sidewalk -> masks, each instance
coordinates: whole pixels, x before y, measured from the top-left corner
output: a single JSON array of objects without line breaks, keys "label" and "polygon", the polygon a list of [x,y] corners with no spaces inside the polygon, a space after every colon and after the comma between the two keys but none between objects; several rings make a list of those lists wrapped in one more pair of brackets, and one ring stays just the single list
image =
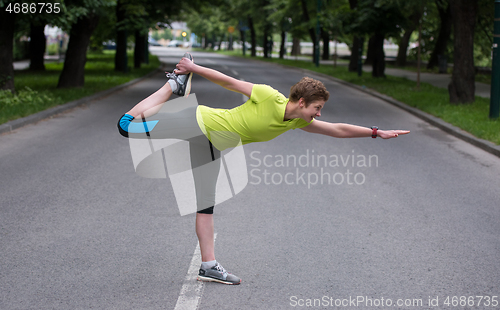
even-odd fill
[{"label": "sidewalk", "polygon": [[[420,73],[420,82],[428,83],[434,86],[447,89],[449,84],[451,80],[451,74]],[[385,74],[392,76],[403,77],[413,81],[417,81],[417,73],[410,71],[401,69],[391,68],[385,68]],[[475,82],[475,95],[481,97],[490,98],[490,85],[478,82]],[[371,73],[372,67],[367,65],[363,66],[363,71]]]}]

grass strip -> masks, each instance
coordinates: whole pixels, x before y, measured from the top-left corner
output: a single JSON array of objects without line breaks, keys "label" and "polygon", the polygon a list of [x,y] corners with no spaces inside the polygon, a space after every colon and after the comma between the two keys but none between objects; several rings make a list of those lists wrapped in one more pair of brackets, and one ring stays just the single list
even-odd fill
[{"label": "grass strip", "polygon": [[133,54],[129,52],[128,59],[129,72],[125,73],[114,71],[114,51],[105,51],[102,53],[91,53],[87,54],[87,61],[85,67],[85,83],[84,87],[78,88],[71,88],[57,89],[58,79],[63,67],[63,63],[52,62],[45,65],[46,69],[44,72],[35,72],[27,70],[16,70],[14,78],[16,91],[16,95],[12,95],[9,91],[0,91],[0,124],[36,113],[52,107],[70,102],[125,83],[137,78],[141,77],[158,68],[160,64],[158,57],[153,55],[149,55],[149,64],[142,64],[140,69],[133,68]]}]

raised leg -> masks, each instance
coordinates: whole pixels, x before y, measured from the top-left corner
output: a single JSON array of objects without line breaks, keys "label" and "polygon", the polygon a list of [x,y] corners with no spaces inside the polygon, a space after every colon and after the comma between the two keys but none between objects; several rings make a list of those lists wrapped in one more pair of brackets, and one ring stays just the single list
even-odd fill
[{"label": "raised leg", "polygon": [[146,118],[153,115],[157,113],[163,104],[169,99],[172,94],[172,90],[170,84],[167,82],[166,84],[154,93],[137,104],[131,110],[126,113],[136,118]]}]

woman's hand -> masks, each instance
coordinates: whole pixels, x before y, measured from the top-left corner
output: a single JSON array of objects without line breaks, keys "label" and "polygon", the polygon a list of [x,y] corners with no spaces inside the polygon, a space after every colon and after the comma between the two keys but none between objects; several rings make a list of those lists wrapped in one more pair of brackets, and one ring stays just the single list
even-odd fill
[{"label": "woman's hand", "polygon": [[410,131],[402,130],[378,130],[377,132],[377,136],[383,138],[381,139],[386,139],[395,138],[399,136],[400,135],[402,135],[410,133]]},{"label": "woman's hand", "polygon": [[195,65],[192,61],[188,59],[183,57],[180,61],[176,66],[176,68],[174,71],[175,74],[180,75],[189,74],[187,73],[193,72],[194,67]]}]

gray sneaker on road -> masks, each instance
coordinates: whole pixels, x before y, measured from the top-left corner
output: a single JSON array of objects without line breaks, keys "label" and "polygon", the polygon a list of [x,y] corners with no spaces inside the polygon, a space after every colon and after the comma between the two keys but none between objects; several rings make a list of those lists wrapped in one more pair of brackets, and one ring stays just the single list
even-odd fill
[{"label": "gray sneaker on road", "polygon": [[[177,95],[186,97],[189,95],[191,88],[191,81],[193,74],[191,71],[190,73],[183,75],[178,75],[173,72],[171,73],[167,73],[167,78],[172,79],[176,82],[177,86],[177,88],[173,93]],[[193,56],[189,53],[185,53],[183,57],[193,61]]]},{"label": "gray sneaker on road", "polygon": [[209,269],[200,269],[199,271],[198,280],[208,282],[215,282],[232,285],[237,285],[241,283],[241,279],[236,276],[229,273],[217,262],[216,265]]}]

